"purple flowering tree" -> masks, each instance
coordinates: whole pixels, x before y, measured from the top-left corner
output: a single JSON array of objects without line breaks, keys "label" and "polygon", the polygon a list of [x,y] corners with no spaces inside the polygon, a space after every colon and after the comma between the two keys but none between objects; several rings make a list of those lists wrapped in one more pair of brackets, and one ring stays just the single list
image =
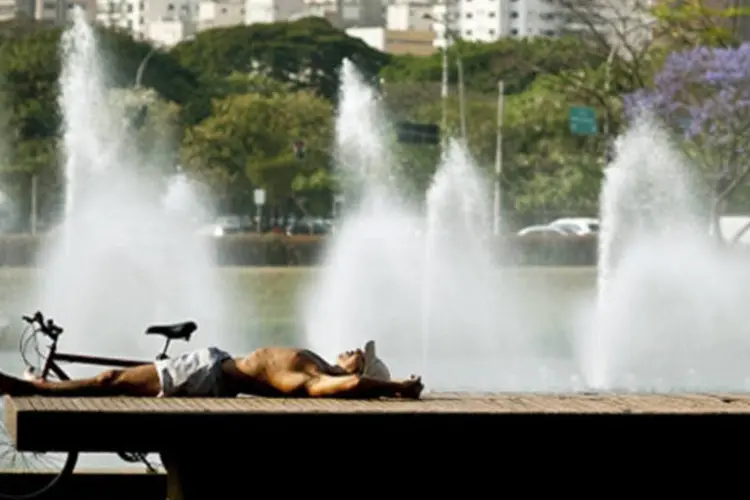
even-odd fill
[{"label": "purple flowering tree", "polygon": [[700,47],[670,54],[666,59],[661,70],[656,74],[651,88],[643,89],[624,97],[625,113],[632,118],[643,110],[651,112],[662,120],[682,138],[687,151],[704,170],[704,178],[713,195],[713,221],[717,221],[725,201],[750,175],[750,74],[750,43],[745,43],[736,48],[718,48]]}]

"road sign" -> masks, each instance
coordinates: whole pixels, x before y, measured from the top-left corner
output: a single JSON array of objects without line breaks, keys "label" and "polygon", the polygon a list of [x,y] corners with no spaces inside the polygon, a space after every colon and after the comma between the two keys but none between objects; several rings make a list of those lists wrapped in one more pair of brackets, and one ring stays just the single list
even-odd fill
[{"label": "road sign", "polygon": [[598,131],[597,128],[596,112],[594,108],[588,107],[571,107],[569,113],[569,122],[571,134],[579,135],[596,135]]},{"label": "road sign", "polygon": [[440,127],[434,124],[429,124],[406,122],[397,123],[397,137],[399,142],[410,144],[421,144],[436,145],[440,144]]},{"label": "road sign", "polygon": [[264,189],[255,189],[254,192],[254,203],[259,206],[264,205],[266,201],[266,193]]}]

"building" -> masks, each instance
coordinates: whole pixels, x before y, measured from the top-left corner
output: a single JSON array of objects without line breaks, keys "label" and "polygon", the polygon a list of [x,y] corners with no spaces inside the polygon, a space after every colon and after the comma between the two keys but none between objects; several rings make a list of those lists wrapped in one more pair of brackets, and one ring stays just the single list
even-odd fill
[{"label": "building", "polygon": [[79,7],[84,11],[86,19],[93,22],[96,18],[97,6],[97,0],[71,0],[64,2],[53,0],[33,0],[27,3],[31,4],[31,10],[25,13],[40,21],[52,22],[61,26],[70,19],[70,14],[75,6]]},{"label": "building", "polygon": [[33,17],[34,2],[27,0],[0,0],[0,21],[7,21],[13,19],[20,14],[22,14]]},{"label": "building", "polygon": [[329,20],[333,25],[343,29],[351,27],[385,27],[386,5],[385,0],[304,0],[305,6],[304,12],[300,13],[300,17],[305,16],[312,16],[323,17]]},{"label": "building", "polygon": [[148,22],[145,27],[144,37],[148,39],[153,44],[160,47],[169,48],[193,37],[197,30],[196,22],[174,19],[162,19]]},{"label": "building", "polygon": [[246,0],[245,7],[245,24],[268,23],[287,21],[291,18],[305,11],[306,8],[304,0]]},{"label": "building", "polygon": [[211,1],[202,1],[199,5],[198,16],[196,24],[197,31],[202,31],[208,29],[240,25],[244,24],[246,11],[245,0],[215,0]]},{"label": "building", "polygon": [[403,31],[432,31],[433,22],[431,18],[434,7],[434,2],[423,1],[421,2],[408,2],[391,4],[386,7],[386,13],[385,26],[388,30]]},{"label": "building", "polygon": [[346,30],[347,34],[352,37],[361,39],[370,46],[380,51],[398,55],[411,55],[424,56],[432,54],[437,50],[434,44],[435,34],[427,30],[391,30],[381,27],[354,27]]},{"label": "building", "polygon": [[455,0],[451,2],[444,2],[433,7],[433,29],[436,33],[436,46],[445,46],[445,26],[447,25],[449,37],[478,42],[492,42],[504,37],[558,36],[562,25],[561,8],[558,0]]}]

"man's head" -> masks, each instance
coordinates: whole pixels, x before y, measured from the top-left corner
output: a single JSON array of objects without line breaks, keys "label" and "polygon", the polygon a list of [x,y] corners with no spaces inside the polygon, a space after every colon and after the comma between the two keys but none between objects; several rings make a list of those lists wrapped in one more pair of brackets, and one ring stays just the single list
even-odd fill
[{"label": "man's head", "polygon": [[383,361],[376,356],[375,344],[372,340],[365,343],[364,350],[358,349],[341,353],[338,357],[338,365],[345,369],[348,373],[354,373],[383,380],[390,380],[391,376],[389,370]]}]

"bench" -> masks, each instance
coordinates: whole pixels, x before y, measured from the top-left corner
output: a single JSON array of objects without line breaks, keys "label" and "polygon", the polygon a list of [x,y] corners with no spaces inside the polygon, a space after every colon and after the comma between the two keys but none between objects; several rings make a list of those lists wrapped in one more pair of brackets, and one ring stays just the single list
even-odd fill
[{"label": "bench", "polygon": [[675,429],[675,419],[691,415],[706,418],[690,420],[694,434],[703,423],[715,440],[718,432],[729,436],[740,427],[730,425],[733,421],[746,428],[750,414],[750,395],[696,394],[662,395],[613,395],[478,394],[434,393],[419,401],[382,400],[374,401],[241,398],[227,399],[135,398],[6,398],[6,425],[18,451],[160,452],[167,471],[167,492],[169,500],[220,499],[222,495],[234,496],[245,487],[280,471],[298,480],[304,475],[315,477],[320,485],[347,471],[360,476],[369,467],[391,468],[417,460],[433,472],[449,466],[454,476],[463,472],[478,475],[486,463],[487,449],[512,453],[538,453],[526,438],[532,436],[535,446],[605,446],[600,437],[609,432],[606,446],[610,451],[618,439],[631,443],[640,433],[622,432],[628,423],[660,433],[662,439],[685,432],[683,425]]}]

